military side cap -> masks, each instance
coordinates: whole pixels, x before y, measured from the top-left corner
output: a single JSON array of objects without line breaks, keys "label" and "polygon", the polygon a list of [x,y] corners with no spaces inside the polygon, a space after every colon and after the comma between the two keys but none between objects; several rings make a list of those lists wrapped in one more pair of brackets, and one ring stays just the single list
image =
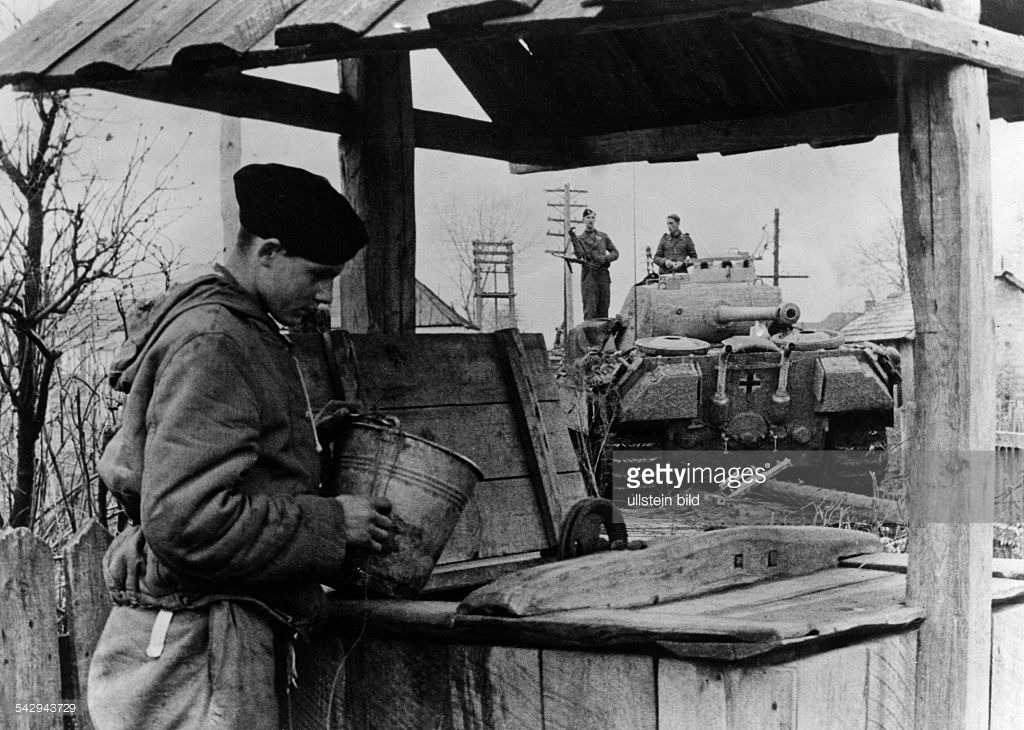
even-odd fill
[{"label": "military side cap", "polygon": [[366,227],[346,199],[325,178],[301,169],[273,163],[248,165],[235,172],[234,184],[241,226],[259,238],[277,238],[288,253],[322,264],[337,265],[349,261],[368,241]]}]

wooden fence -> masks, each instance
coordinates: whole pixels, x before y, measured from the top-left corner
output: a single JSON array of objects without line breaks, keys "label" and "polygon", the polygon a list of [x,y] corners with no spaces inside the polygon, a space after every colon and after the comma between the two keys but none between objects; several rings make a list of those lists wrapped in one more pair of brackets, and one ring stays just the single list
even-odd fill
[{"label": "wooden fence", "polygon": [[[90,519],[57,556],[48,544],[26,528],[0,529],[0,730],[93,730],[86,706],[89,663],[112,604],[102,579],[102,558],[113,537],[97,522]],[[344,697],[346,651],[339,638],[325,633],[309,644],[296,646],[300,684],[291,694],[288,724],[293,730],[320,730],[343,727],[342,701]],[[62,714],[49,711],[15,712],[17,705],[74,705],[75,712]]]},{"label": "wooden fence", "polygon": [[1024,433],[1024,400],[1006,400],[997,402],[997,431]]},{"label": "wooden fence", "polygon": [[[102,577],[101,560],[112,538],[96,521],[89,521],[56,557],[47,543],[25,528],[0,530],[0,705],[0,727],[16,730],[92,730],[84,702],[89,662],[111,605]],[[54,712],[56,705],[72,705],[75,711],[71,713]],[[38,711],[16,712],[19,704]]]}]

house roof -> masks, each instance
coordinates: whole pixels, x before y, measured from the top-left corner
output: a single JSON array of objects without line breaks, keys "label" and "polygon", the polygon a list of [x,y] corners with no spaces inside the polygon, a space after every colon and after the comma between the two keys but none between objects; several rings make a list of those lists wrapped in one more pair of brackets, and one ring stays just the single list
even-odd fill
[{"label": "house roof", "polygon": [[491,119],[489,123],[423,111],[415,114],[416,146],[505,159],[527,170],[637,160],[688,160],[703,152],[731,153],[805,143],[821,146],[861,141],[896,130],[896,66],[901,53],[923,58],[951,57],[988,67],[992,116],[1024,119],[1024,6],[1016,0],[982,0],[981,25],[898,0],[687,0],[204,0],[58,0],[0,44],[0,85],[17,83],[27,88],[92,87],[230,114],[340,132],[354,113],[348,97],[241,74],[249,68],[418,48],[438,48]]},{"label": "house roof", "polygon": [[877,302],[874,307],[846,325],[841,331],[848,342],[871,341],[877,342],[907,340],[913,340],[915,335],[915,324],[910,292],[902,292]]},{"label": "house roof", "polygon": [[822,330],[839,331],[846,325],[862,315],[854,312],[832,312],[823,319],[817,322],[800,322],[799,326],[804,329],[811,330]]},{"label": "house roof", "polygon": [[440,299],[438,295],[420,281],[416,280],[416,328],[459,327],[475,330],[480,329],[467,319],[458,314],[454,308]]},{"label": "house roof", "polygon": [[[886,341],[913,340],[915,335],[915,325],[910,292],[904,292],[892,295],[876,303],[872,309],[859,316],[841,329],[847,341]],[[1002,280],[1024,292],[1024,282],[1008,270],[994,275],[997,280]]]}]

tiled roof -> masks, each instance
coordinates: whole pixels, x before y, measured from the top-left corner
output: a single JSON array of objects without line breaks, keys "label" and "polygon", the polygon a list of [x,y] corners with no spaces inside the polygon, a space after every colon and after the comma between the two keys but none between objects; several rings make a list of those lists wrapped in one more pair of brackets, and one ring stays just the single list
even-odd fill
[{"label": "tiled roof", "polygon": [[915,324],[910,292],[903,292],[877,302],[871,310],[864,313],[841,329],[847,341],[879,341],[913,340],[915,335]]},{"label": "tiled roof", "polygon": [[822,320],[815,322],[800,322],[799,326],[804,329],[809,330],[823,330],[838,331],[861,315],[855,312],[832,312]]}]

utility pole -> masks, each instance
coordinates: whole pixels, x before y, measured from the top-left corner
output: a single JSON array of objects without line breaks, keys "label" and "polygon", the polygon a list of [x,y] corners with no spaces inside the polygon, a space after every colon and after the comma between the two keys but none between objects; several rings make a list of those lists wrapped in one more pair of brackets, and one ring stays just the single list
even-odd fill
[{"label": "utility pole", "polygon": [[[552,189],[545,189],[546,193],[561,193],[561,199],[557,202],[549,202],[546,206],[558,209],[562,213],[560,217],[548,216],[547,220],[562,224],[562,231],[547,231],[546,235],[561,238],[563,242],[562,253],[568,256],[574,255],[568,230],[574,225],[583,222],[572,217],[573,210],[586,207],[585,204],[573,202],[574,195],[585,194],[586,190],[572,189],[568,182],[562,188]],[[573,294],[572,273],[568,263],[564,263],[563,276],[563,338],[573,326]]]},{"label": "utility pole", "polygon": [[[778,287],[781,279],[805,279],[810,277],[805,274],[780,274],[780,211],[776,208],[774,212],[773,259],[773,275],[759,275],[758,279],[766,279],[771,278],[773,286]],[[760,250],[760,245],[756,248]]]},{"label": "utility pole", "polygon": [[780,273],[779,269],[780,265],[780,212],[777,207],[774,211],[774,241],[773,264],[773,285],[777,287],[779,286]]}]

